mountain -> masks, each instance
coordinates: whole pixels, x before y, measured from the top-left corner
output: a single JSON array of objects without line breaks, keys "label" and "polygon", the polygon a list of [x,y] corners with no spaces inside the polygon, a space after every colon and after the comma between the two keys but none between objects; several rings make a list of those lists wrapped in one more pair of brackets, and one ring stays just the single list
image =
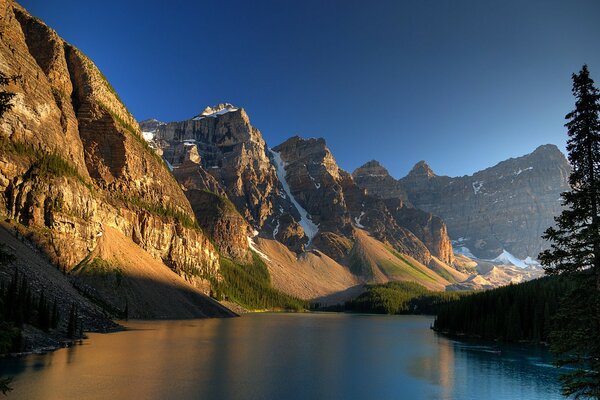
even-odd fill
[{"label": "mountain", "polygon": [[[203,229],[209,232],[221,251],[228,257],[242,261],[252,250],[261,254],[272,275],[275,287],[306,299],[330,295],[367,281],[383,281],[399,279],[419,279],[431,274],[439,289],[457,280],[446,281],[433,270],[441,264],[457,273],[451,266],[453,256],[451,244],[443,221],[429,213],[413,208],[408,208],[401,198],[380,199],[369,195],[354,182],[354,178],[338,166],[324,139],[305,139],[296,136],[273,148],[267,147],[259,130],[254,127],[244,109],[227,103],[209,107],[189,120],[166,123],[150,120],[140,122],[147,140],[172,168],[173,174],[181,184]],[[227,216],[214,212],[214,201],[217,197],[223,203],[231,202],[232,207],[218,207],[229,210]],[[385,248],[384,262],[372,257],[365,247]],[[415,267],[428,270],[424,275],[401,272]],[[399,258],[400,254],[413,260],[412,265]],[[382,268],[382,264],[398,264],[393,268]]]},{"label": "mountain", "polygon": [[470,176],[457,177],[437,176],[424,161],[416,164],[409,174],[399,181],[413,205],[441,217],[447,225],[449,233],[459,251],[471,253],[478,258],[493,259],[507,252],[522,260],[537,258],[538,253],[547,247],[541,236],[545,229],[554,224],[553,218],[562,210],[560,194],[569,189],[568,180],[570,165],[560,150],[555,145],[542,145],[531,153],[521,157],[506,160]]},{"label": "mountain", "polygon": [[[3,116],[0,143],[0,211],[9,221],[10,229],[37,249],[60,272],[61,285],[75,286],[92,302],[105,305],[117,313],[127,307],[128,298],[132,316],[157,317],[184,317],[226,316],[233,314],[204,294],[210,291],[209,280],[220,279],[219,252],[199,227],[191,206],[182,189],[163,161],[145,141],[139,126],[104,76],[83,53],[59,37],[57,33],[11,0],[4,3],[0,42],[1,69],[7,76],[18,75],[18,80],[6,88],[15,94],[13,108]],[[47,294],[62,297],[56,283],[41,282],[36,289],[46,288]],[[156,297],[160,293],[161,298],[170,298],[159,307],[142,306],[159,302]],[[108,281],[112,289],[105,290]]]},{"label": "mountain", "polygon": [[[214,299],[251,308],[275,308],[285,304],[304,304],[289,295],[326,304],[358,296],[366,283],[413,281],[435,290],[487,288],[528,279],[542,272],[532,260],[542,246],[539,235],[559,210],[558,193],[566,188],[569,165],[556,147],[543,146],[528,156],[506,161],[469,177],[453,178],[438,176],[422,161],[405,178],[396,180],[376,161],[370,161],[351,174],[339,167],[324,138],[293,137],[270,149],[244,109],[226,102],[205,108],[185,121],[164,122],[152,118],[138,124],[93,62],[16,3],[8,2],[0,40],[1,72],[20,77],[6,88],[15,94],[12,110],[2,117],[0,147],[0,212],[7,217],[0,234],[10,239],[12,253],[28,246],[44,261],[29,269],[30,252],[15,265],[34,281],[36,289],[61,298],[61,309],[68,309],[70,298],[84,310],[88,329],[111,326],[106,316],[128,315],[138,318],[186,318],[234,315]],[[5,281],[12,275],[2,269],[0,276]]]}]

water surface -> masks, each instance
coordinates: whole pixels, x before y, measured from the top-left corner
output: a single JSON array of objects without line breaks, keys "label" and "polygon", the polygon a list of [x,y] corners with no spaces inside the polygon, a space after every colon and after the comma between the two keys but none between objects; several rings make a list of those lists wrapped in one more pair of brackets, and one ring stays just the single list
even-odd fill
[{"label": "water surface", "polygon": [[428,329],[433,318],[417,316],[384,316],[333,314],[250,314],[240,318],[182,321],[127,322],[130,330],[113,334],[93,334],[81,345],[47,354],[0,360],[0,375],[15,375],[9,399],[179,399],[514,399],[560,399],[556,370],[552,367],[550,355],[543,349],[527,347],[501,347],[457,342],[438,335]]}]

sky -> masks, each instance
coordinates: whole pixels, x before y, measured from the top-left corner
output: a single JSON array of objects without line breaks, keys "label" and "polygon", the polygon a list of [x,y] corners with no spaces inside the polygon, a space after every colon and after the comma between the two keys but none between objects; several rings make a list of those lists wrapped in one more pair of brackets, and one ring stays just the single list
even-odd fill
[{"label": "sky", "polygon": [[244,108],[271,148],[294,135],[325,138],[339,165],[350,172],[371,159],[378,159],[396,178],[406,175],[417,161],[425,159],[437,174],[455,176],[469,174],[511,157],[521,156],[548,142],[564,150],[567,139],[563,116],[573,108],[570,75],[587,62],[593,77],[600,85],[600,0],[502,0],[445,0],[335,1],[311,0],[235,1],[142,1],[22,0],[22,5],[87,54],[104,73],[137,120],[153,117],[165,122],[189,119],[209,105],[228,102]]}]

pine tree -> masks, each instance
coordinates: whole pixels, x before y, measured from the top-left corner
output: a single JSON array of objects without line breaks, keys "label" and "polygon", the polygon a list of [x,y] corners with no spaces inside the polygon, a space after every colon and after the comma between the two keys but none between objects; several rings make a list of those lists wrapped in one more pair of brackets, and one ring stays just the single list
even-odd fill
[{"label": "pine tree", "polygon": [[563,393],[577,398],[584,397],[600,398],[600,218],[598,214],[600,187],[600,94],[589,74],[588,68],[584,65],[579,74],[573,74],[573,94],[576,99],[575,109],[566,115],[568,134],[567,151],[572,170],[569,180],[571,190],[562,194],[565,210],[555,219],[557,227],[549,228],[543,237],[551,242],[551,248],[540,254],[540,259],[548,275],[569,275],[576,283],[575,288],[565,295],[555,319],[551,337],[552,350],[558,355],[557,365],[572,367],[572,371],[561,376]]},{"label": "pine tree", "polygon": [[[12,107],[11,101],[15,94],[11,92],[6,91],[2,90],[4,91],[0,91],[0,118],[7,111],[9,111]],[[16,81],[17,77],[15,76],[7,77],[4,73],[0,72],[0,85],[4,86],[8,84],[12,81]]]},{"label": "pine tree", "polygon": [[73,303],[71,309],[69,317],[69,319],[67,327],[67,336],[70,338],[75,338],[75,336],[77,332],[78,322],[78,314],[77,307],[75,303]]},{"label": "pine tree", "polygon": [[[12,108],[11,100],[16,94],[3,90],[0,93],[0,118],[8,111]],[[0,265],[4,265],[14,260],[14,256],[11,255],[3,251],[3,243],[0,247]],[[9,385],[12,379],[2,378],[0,376],[0,391],[4,394],[13,389]],[[4,73],[0,72],[0,85],[4,86],[10,83],[10,81],[16,81],[17,76],[7,77]]]}]

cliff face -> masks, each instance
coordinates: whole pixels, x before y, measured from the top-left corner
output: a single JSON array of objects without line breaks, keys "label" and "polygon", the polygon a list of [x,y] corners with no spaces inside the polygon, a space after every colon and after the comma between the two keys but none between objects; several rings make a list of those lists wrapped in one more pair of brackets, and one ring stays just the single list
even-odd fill
[{"label": "cliff face", "polygon": [[386,168],[382,166],[377,160],[371,160],[355,170],[352,174],[354,180],[358,186],[365,189],[371,195],[383,199],[400,199],[403,205],[408,204],[408,196],[403,186],[395,179],[390,175]]},{"label": "cliff face", "polygon": [[449,264],[453,263],[453,252],[451,243],[445,223],[439,217],[412,206],[409,200],[406,191],[400,182],[393,178],[389,173],[379,162],[372,160],[355,170],[352,175],[358,186],[366,190],[368,194],[382,200],[398,225],[407,229],[422,241],[432,254],[444,262]]},{"label": "cliff face", "polygon": [[[409,213],[400,198],[382,199],[369,195],[365,189],[359,187],[351,175],[339,168],[323,139],[304,139],[295,136],[273,149],[285,163],[286,180],[295,199],[308,213],[312,221],[318,228],[317,243],[325,253],[340,260],[339,236],[353,240],[354,227],[365,229],[382,242],[389,244],[398,251],[408,254],[426,265],[430,262],[433,255],[448,263],[452,263],[452,250],[445,226],[440,219],[422,211],[414,209]],[[394,193],[392,188],[389,193]]]},{"label": "cliff face", "polygon": [[1,127],[0,166],[0,212],[19,223],[20,229],[29,234],[61,269],[69,270],[83,260],[96,246],[105,229],[112,228],[178,273],[203,286],[201,277],[219,277],[219,254],[197,226],[193,211],[184,193],[160,157],[153,152],[142,138],[140,128],[101,73],[85,55],[61,39],[55,32],[15,3],[3,1],[0,46],[0,68],[6,75],[19,75],[18,81],[6,89],[16,94],[13,109],[4,116]]},{"label": "cliff face", "polygon": [[533,153],[504,161],[495,166],[478,172],[470,176],[456,177],[438,176],[434,174],[425,162],[418,163],[408,175],[399,181],[407,192],[411,203],[442,218],[447,225],[451,237],[478,257],[487,259],[497,257],[505,250],[522,259],[529,257],[534,258],[548,245],[540,238],[545,229],[554,224],[553,217],[561,212],[560,193],[567,190],[570,167],[566,159],[556,146],[552,145],[539,146]]},{"label": "cliff face", "polygon": [[[184,186],[197,216],[204,212],[205,203],[196,204],[200,197],[192,194],[192,190],[206,190],[229,199],[247,223],[244,227],[235,223],[229,231],[231,235],[221,235],[219,247],[229,249],[227,254],[237,259],[249,257],[247,237],[254,229],[267,237],[274,237],[296,251],[302,251],[308,240],[301,225],[297,224],[300,217],[282,187],[261,134],[251,123],[245,111],[229,104],[220,104],[213,108],[207,107],[201,114],[187,121],[160,123],[146,121],[142,123],[152,137],[150,141],[173,167],[173,173]],[[221,226],[230,222],[219,221]]]}]

